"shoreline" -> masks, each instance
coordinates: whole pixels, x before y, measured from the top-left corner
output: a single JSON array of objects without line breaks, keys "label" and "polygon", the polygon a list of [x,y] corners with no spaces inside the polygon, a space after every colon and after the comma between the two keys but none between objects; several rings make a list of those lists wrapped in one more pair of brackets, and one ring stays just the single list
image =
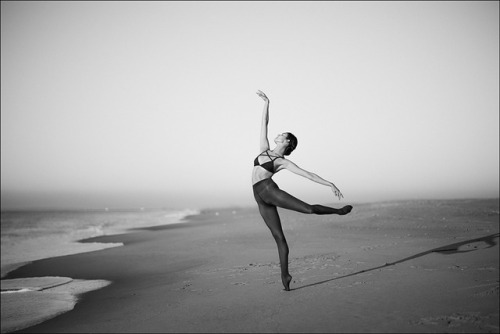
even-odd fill
[{"label": "shoreline", "polygon": [[2,286],[1,290],[2,300],[2,318],[1,333],[8,333],[21,330],[44,322],[66,312],[72,311],[82,295],[88,292],[104,288],[113,282],[102,280],[81,280],[64,277],[55,277],[45,276],[43,277],[24,278],[7,280],[2,280]]},{"label": "shoreline", "polygon": [[[289,331],[399,331],[437,331],[470,328],[482,332],[499,331],[492,324],[498,323],[498,308],[491,303],[498,300],[498,274],[498,221],[498,199],[492,200],[474,200],[476,205],[471,208],[462,208],[463,200],[437,201],[430,202],[426,200],[363,204],[354,208],[355,214],[342,217],[309,216],[281,210],[284,231],[290,246],[290,270],[293,277],[291,293],[282,291],[276,247],[256,208],[237,208],[200,210],[200,214],[184,218],[184,223],[137,229],[126,234],[92,237],[102,242],[123,242],[124,246],[97,251],[35,261],[12,272],[6,278],[46,276],[71,277],[76,280],[102,280],[113,282],[104,288],[83,294],[75,309],[32,327],[26,328],[23,332],[111,332],[138,331],[146,332]],[[465,303],[454,291],[472,293]],[[438,247],[455,246],[448,254],[437,252]],[[473,277],[480,273],[484,276],[475,282],[456,274]],[[405,321],[389,316],[396,311],[400,313]],[[295,301],[307,306],[308,311],[296,306]],[[368,309],[377,299],[379,308]],[[295,312],[306,312],[306,321]],[[121,312],[113,309],[120,300]],[[419,285],[421,295],[411,291]],[[286,305],[274,317],[271,313]],[[399,290],[409,283],[410,290]],[[380,300],[379,291],[387,291]],[[327,309],[336,310],[330,317]],[[489,236],[489,241],[477,240]],[[354,321],[359,316],[364,322]],[[430,213],[421,214],[423,208]]]},{"label": "shoreline", "polygon": [[[121,209],[112,211],[94,210],[26,211],[2,211],[2,222],[7,224],[5,235],[2,235],[2,259],[1,278],[3,279],[9,272],[36,260],[102,250],[107,248],[124,246],[121,242],[113,243],[109,242],[105,243],[98,241],[95,237],[128,233],[137,230],[153,226],[183,223],[186,217],[198,214],[200,210],[187,209],[172,211],[167,211],[160,209],[139,210],[135,209]],[[18,235],[12,221],[25,221],[35,220],[34,217],[45,223],[39,232],[35,226],[31,226],[26,229],[35,228],[35,233],[39,233],[36,238],[29,238],[29,234],[25,232]],[[61,231],[46,231],[48,222],[56,225],[64,221],[64,219],[78,221],[79,218],[88,222],[79,226],[75,224],[73,230],[67,226]],[[151,220],[152,216],[156,219],[144,227],[139,222]],[[110,221],[99,221],[97,217],[106,218],[109,216]],[[120,218],[128,217],[128,213],[133,217],[123,222]],[[24,250],[24,254],[20,258],[18,254]],[[9,244],[13,246],[15,251],[9,248]],[[14,238],[10,239],[10,234],[14,234]],[[8,244],[5,247],[4,241]]]},{"label": "shoreline", "polygon": [[[190,217],[196,217],[197,213],[189,213],[182,217],[179,221],[163,225],[129,228],[120,233],[116,232],[103,235],[74,241],[75,244],[92,244],[96,248],[58,256],[51,256],[30,261],[2,265],[1,285],[2,303],[2,320],[1,333],[8,333],[25,329],[49,320],[73,309],[82,295],[91,291],[98,290],[110,285],[112,281],[100,279],[75,279],[70,277],[50,276],[32,277],[10,278],[10,273],[39,261],[62,257],[102,251],[111,248],[125,246],[122,242],[105,241],[107,237],[113,237],[145,230],[152,230],[174,228],[187,223]],[[90,212],[95,213],[100,211],[94,210],[66,210],[63,212]],[[134,213],[138,210],[114,210],[118,212],[129,212]]]}]

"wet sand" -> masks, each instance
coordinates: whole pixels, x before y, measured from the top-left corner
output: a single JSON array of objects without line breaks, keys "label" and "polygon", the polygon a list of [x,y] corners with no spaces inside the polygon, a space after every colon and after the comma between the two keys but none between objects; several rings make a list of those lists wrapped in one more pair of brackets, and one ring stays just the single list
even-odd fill
[{"label": "wet sand", "polygon": [[40,260],[11,272],[5,279],[36,277],[67,277],[76,280],[104,280],[112,283],[90,292],[80,294],[74,309],[20,332],[56,333],[93,332],[471,332],[499,333],[499,200],[411,201],[357,204],[348,216],[315,216],[280,210],[284,231],[290,247],[290,272],[293,277],[290,292],[285,292],[281,283],[277,251],[273,238],[259,215],[256,207],[209,210],[188,218],[187,223],[137,230],[131,233],[97,238],[86,241],[123,242],[124,246],[94,252]]}]

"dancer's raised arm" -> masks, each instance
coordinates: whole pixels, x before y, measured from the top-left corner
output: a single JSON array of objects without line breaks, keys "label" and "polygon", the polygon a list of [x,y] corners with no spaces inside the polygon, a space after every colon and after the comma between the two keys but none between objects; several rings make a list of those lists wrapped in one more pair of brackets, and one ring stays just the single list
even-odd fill
[{"label": "dancer's raised arm", "polygon": [[268,139],[268,133],[269,111],[269,100],[268,98],[262,91],[258,90],[257,93],[265,102],[264,108],[262,116],[261,126],[260,143],[260,151],[265,151],[270,149],[270,147]]}]

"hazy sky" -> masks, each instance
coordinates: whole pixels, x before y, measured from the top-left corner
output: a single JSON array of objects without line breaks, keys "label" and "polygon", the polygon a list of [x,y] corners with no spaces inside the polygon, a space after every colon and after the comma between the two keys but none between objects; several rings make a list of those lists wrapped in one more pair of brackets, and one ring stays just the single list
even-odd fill
[{"label": "hazy sky", "polygon": [[[255,93],[258,88],[271,98],[270,141],[280,132],[291,131],[300,139],[297,150],[289,157],[294,163],[335,183],[345,195],[343,203],[397,199],[499,197],[499,2],[442,2],[169,2],[83,2],[1,1],[1,175],[2,209],[36,207],[153,207],[196,208],[212,206],[253,205],[251,174],[254,158],[259,152],[260,121],[263,102]],[[284,170],[273,177],[281,188],[308,202],[338,203],[330,189]]]}]

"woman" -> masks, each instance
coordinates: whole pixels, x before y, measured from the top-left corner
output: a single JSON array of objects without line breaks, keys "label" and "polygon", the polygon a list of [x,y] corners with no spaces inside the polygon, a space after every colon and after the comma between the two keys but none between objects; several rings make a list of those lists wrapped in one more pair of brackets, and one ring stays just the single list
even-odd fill
[{"label": "woman", "polygon": [[288,257],[289,249],[283,232],[277,207],[288,209],[307,214],[336,214],[343,215],[347,214],[352,210],[352,206],[348,205],[340,209],[333,208],[320,205],[311,205],[300,200],[280,189],[272,179],[273,174],[285,169],[316,182],[330,187],[334,193],[340,200],[343,196],[339,189],[331,182],[303,169],[284,157],[289,155],[297,146],[298,142],[296,137],[290,133],[279,134],[274,140],[276,147],[271,151],[268,139],[269,99],[262,91],[256,92],[265,102],[262,118],[260,141],[261,154],[255,158],[252,179],[254,197],[258,205],[260,213],[271,232],[277,244],[280,262],[282,282],[286,291],[290,291],[290,283],[292,278],[288,270]]}]

